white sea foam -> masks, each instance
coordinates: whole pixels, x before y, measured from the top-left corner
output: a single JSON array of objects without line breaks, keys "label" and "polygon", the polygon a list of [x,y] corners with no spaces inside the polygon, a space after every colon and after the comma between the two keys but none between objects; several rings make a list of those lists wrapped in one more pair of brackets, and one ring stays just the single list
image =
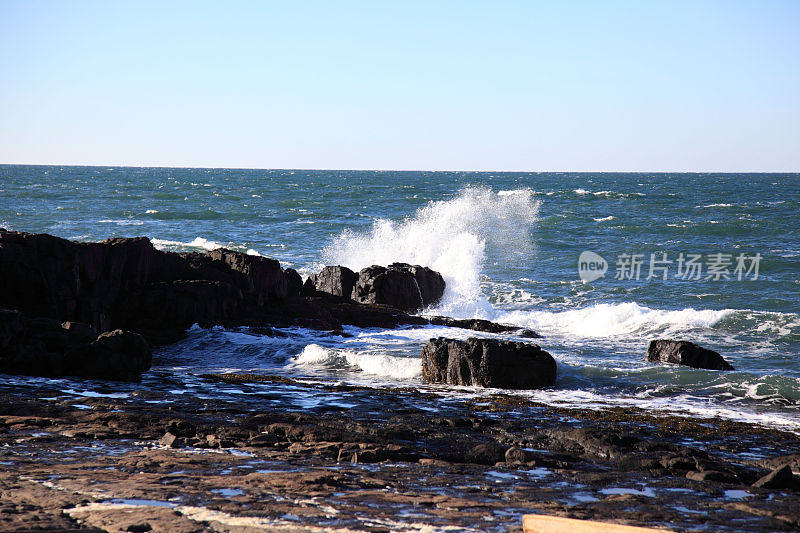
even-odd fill
[{"label": "white sea foam", "polygon": [[232,243],[223,244],[215,241],[206,239],[202,237],[197,237],[189,242],[152,238],[151,241],[155,248],[162,250],[176,251],[199,250],[205,250],[209,251],[221,248],[226,248],[246,253],[247,255],[262,256],[257,250]]},{"label": "white sea foam", "polygon": [[697,208],[703,208],[722,207],[732,207],[732,204],[728,203],[715,203],[711,204],[694,206]]},{"label": "white sea foam", "polygon": [[479,308],[488,313],[490,306],[481,295],[480,272],[487,255],[504,254],[504,260],[531,260],[534,250],[530,232],[537,219],[540,202],[534,199],[532,189],[521,189],[500,194],[486,188],[468,187],[452,199],[430,203],[408,218],[398,222],[382,219],[376,220],[370,231],[363,233],[345,231],[323,250],[323,259],[326,264],[340,264],[356,270],[375,264],[384,265],[399,261],[427,266],[441,273],[446,282],[446,292],[438,311],[453,315],[474,315]]},{"label": "white sea foam", "polygon": [[98,221],[98,223],[106,223],[115,224],[121,226],[139,226],[145,223],[142,221],[131,219],[103,219]]},{"label": "white sea foam", "polygon": [[649,332],[678,332],[696,328],[708,328],[735,311],[730,309],[720,310],[697,310],[690,308],[679,310],[662,310],[645,307],[633,302],[612,304],[604,303],[578,309],[555,312],[535,310],[517,310],[499,314],[493,318],[501,322],[513,324],[550,334],[559,334],[583,337],[607,337]]},{"label": "white sea foam", "polygon": [[613,216],[606,216],[608,217],[593,218],[594,221],[598,222],[609,221],[615,219],[615,217]]},{"label": "white sea foam", "polygon": [[359,370],[369,374],[403,380],[415,378],[421,374],[421,364],[418,357],[412,357],[394,356],[373,351],[361,352],[328,348],[315,344],[309,344],[296,356],[291,361],[290,366],[298,366],[321,367],[332,369],[348,369]]}]

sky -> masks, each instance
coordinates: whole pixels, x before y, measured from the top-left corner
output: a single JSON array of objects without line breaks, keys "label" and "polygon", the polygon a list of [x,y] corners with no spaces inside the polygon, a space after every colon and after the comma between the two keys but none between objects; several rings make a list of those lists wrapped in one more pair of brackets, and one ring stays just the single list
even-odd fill
[{"label": "sky", "polygon": [[164,2],[0,0],[0,163],[252,168],[574,171],[800,171],[800,1],[563,1],[241,2]]}]

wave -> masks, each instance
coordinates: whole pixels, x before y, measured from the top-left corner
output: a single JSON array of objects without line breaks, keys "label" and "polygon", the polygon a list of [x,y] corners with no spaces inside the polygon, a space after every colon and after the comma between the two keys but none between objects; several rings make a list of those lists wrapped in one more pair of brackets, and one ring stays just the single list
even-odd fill
[{"label": "wave", "polygon": [[533,198],[533,191],[527,188],[497,193],[482,187],[469,187],[462,190],[452,199],[432,202],[421,208],[412,216],[400,221],[377,219],[368,232],[344,231],[323,250],[322,256],[325,264],[346,266],[356,271],[374,264],[386,265],[398,261],[427,266],[441,273],[446,282],[446,293],[437,311],[453,315],[473,315],[477,309],[488,311],[492,308],[481,294],[480,277],[482,267],[487,258],[498,261],[517,262],[532,257],[534,250],[531,234],[538,217],[540,202]]},{"label": "wave", "polygon": [[107,224],[115,224],[121,226],[140,226],[144,224],[144,222],[139,220],[131,219],[103,219],[98,221],[98,223]]},{"label": "wave", "polygon": [[289,367],[321,367],[326,369],[355,370],[369,374],[403,380],[411,379],[421,376],[421,365],[419,357],[412,357],[394,356],[383,353],[365,352],[328,348],[315,344],[309,344],[296,356],[290,362]]},{"label": "wave", "polygon": [[259,252],[251,248],[233,243],[224,244],[201,237],[197,237],[189,242],[151,238],[152,243],[156,249],[181,252],[203,250],[209,251],[221,248],[225,248],[243,252],[248,255],[261,256]]},{"label": "wave", "polygon": [[580,337],[607,337],[647,333],[673,333],[694,329],[710,328],[736,311],[731,309],[717,310],[697,310],[690,308],[679,310],[666,310],[652,309],[633,302],[626,303],[602,303],[579,309],[562,311],[516,310],[498,314],[494,319],[499,321],[537,330],[546,334],[559,334]]}]

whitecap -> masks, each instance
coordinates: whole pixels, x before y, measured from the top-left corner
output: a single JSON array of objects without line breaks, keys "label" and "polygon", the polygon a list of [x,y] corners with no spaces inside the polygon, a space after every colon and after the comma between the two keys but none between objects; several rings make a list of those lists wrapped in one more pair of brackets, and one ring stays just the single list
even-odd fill
[{"label": "whitecap", "polygon": [[290,364],[291,367],[321,367],[329,369],[356,370],[369,374],[403,380],[419,377],[421,373],[421,363],[419,357],[408,357],[388,355],[379,351],[359,351],[328,348],[315,344],[308,344],[302,352],[293,358]]}]

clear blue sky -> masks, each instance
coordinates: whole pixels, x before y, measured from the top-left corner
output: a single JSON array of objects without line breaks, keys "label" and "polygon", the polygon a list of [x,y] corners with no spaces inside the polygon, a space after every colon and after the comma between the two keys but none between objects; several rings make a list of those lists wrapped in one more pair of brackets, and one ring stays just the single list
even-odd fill
[{"label": "clear blue sky", "polygon": [[0,0],[0,163],[104,164],[278,168],[538,170],[800,171],[800,1],[459,2],[149,2]]}]

